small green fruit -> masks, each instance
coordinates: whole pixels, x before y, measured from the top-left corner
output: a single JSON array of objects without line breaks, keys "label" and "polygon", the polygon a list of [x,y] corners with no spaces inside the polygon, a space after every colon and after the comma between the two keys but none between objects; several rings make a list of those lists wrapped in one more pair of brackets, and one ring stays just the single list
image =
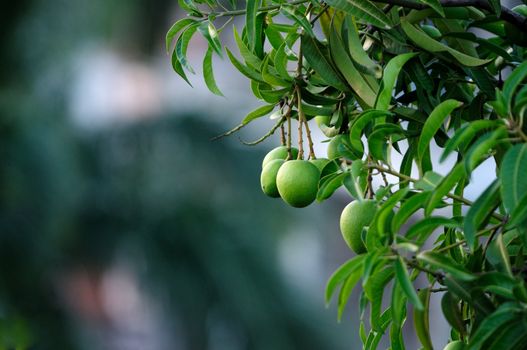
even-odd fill
[{"label": "small green fruit", "polygon": [[326,175],[337,171],[338,169],[338,165],[333,161],[329,159],[325,158],[319,158],[310,160],[308,160],[318,168],[320,172],[322,177]]},{"label": "small green fruit", "polygon": [[[504,26],[505,32],[507,37],[512,43],[523,46],[527,46],[527,33],[518,29],[517,27],[506,21]],[[522,4],[512,8],[512,11],[524,16],[527,16],[527,5]]]},{"label": "small green fruit", "polygon": [[276,184],[276,179],[278,171],[282,165],[286,161],[281,159],[276,159],[269,162],[263,167],[260,178],[262,191],[269,197],[276,198],[280,196]]},{"label": "small green fruit", "polygon": [[442,33],[434,26],[428,25],[421,25],[421,29],[427,34],[431,37],[435,39],[439,39],[442,37]]},{"label": "small green fruit", "polygon": [[461,341],[457,340],[458,341],[453,341],[449,343],[445,346],[443,350],[462,350],[465,348],[465,344]]},{"label": "small green fruit", "polygon": [[360,254],[366,252],[366,249],[362,237],[363,228],[370,225],[377,211],[376,202],[373,200],[366,200],[362,201],[353,201],[346,206],[343,211],[340,218],[340,228],[344,239],[347,244],[355,253]]},{"label": "small green fruit", "polygon": [[[273,160],[280,159],[284,160],[286,159],[288,155],[287,148],[286,146],[279,146],[270,151],[264,158],[262,164],[262,169],[269,162]],[[298,149],[293,147],[291,147],[292,159],[296,159],[298,155]]]},{"label": "small green fruit", "polygon": [[331,116],[315,116],[315,121],[318,127],[320,127],[323,125],[328,127],[331,120]]},{"label": "small green fruit", "polygon": [[305,207],[312,203],[316,198],[320,173],[317,167],[308,161],[304,160],[292,160],[284,163],[278,171],[276,182],[279,194],[285,202],[294,207],[300,208]]},{"label": "small green fruit", "polygon": [[327,152],[328,159],[332,160],[335,159],[339,158],[343,156],[342,154],[339,150],[339,145],[343,142],[347,135],[341,134],[339,134],[332,138],[328,145]]}]

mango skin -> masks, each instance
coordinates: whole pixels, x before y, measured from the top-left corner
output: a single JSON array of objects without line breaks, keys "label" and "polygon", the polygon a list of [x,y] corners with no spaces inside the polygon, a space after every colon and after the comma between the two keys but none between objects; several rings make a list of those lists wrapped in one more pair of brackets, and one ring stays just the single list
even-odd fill
[{"label": "mango skin", "polygon": [[465,349],[465,344],[462,342],[458,340],[459,341],[453,341],[449,343],[445,346],[443,350],[461,350]]},{"label": "mango skin", "polygon": [[307,206],[315,200],[318,190],[318,184],[320,177],[320,172],[317,167],[308,161],[304,160],[294,160],[290,161],[286,161],[280,168],[277,175],[276,182],[279,194],[286,203],[296,208],[302,208]]},{"label": "mango skin", "polygon": [[276,184],[276,180],[277,174],[280,168],[286,161],[281,159],[276,159],[267,163],[263,168],[261,174],[260,181],[262,190],[268,197],[276,198],[280,197]]},{"label": "mango skin", "polygon": [[[267,153],[262,162],[262,168],[264,168],[266,164],[273,160],[280,159],[284,160],[286,159],[288,155],[287,148],[286,146],[280,146],[275,148],[268,153]],[[292,159],[296,159],[298,155],[298,149],[293,147],[291,147]]]},{"label": "mango skin", "polygon": [[367,251],[362,237],[362,232],[363,228],[370,225],[376,213],[377,209],[376,202],[373,200],[365,200],[363,201],[353,201],[346,206],[342,212],[340,219],[340,228],[343,238],[349,247],[357,254],[361,254]]}]

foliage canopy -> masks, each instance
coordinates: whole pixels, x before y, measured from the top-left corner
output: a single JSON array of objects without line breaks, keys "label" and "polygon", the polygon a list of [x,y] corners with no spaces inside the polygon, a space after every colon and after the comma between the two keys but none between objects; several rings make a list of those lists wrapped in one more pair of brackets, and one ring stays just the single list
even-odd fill
[{"label": "foliage canopy", "polygon": [[[265,104],[247,115],[228,135],[259,118],[271,114],[277,122],[258,143],[280,129],[282,144],[290,149],[294,122],[298,127],[298,159],[304,159],[304,135],[308,146],[308,159],[315,159],[308,121],[315,119],[322,132],[332,140],[331,162],[321,169],[317,200],[324,201],[343,185],[357,202],[375,200],[377,210],[372,220],[361,229],[364,251],[343,264],[329,279],[326,292],[327,303],[336,293],[339,318],[355,286],[360,282],[363,289],[360,300],[361,336],[365,349],[375,349],[383,337],[389,337],[392,350],[405,348],[402,330],[409,306],[413,313],[415,331],[424,349],[432,349],[429,325],[429,306],[431,293],[440,293],[443,314],[451,326],[450,346],[471,349],[519,349],[527,344],[527,300],[525,254],[527,247],[527,128],[524,123],[527,105],[526,62],[527,29],[526,4],[512,9],[501,5],[499,0],[325,0],[264,1],[247,0],[242,9],[237,9],[237,2],[223,3],[216,0],[179,0],[180,5],[189,15],[169,28],[166,40],[174,70],[187,81],[186,71],[194,72],[186,57],[187,46],[194,33],[199,32],[209,43],[203,62],[204,79],[212,93],[222,94],[213,77],[212,54],[223,55],[220,34],[235,16],[245,16],[243,31],[233,30],[240,57],[225,47],[228,59],[249,80],[252,91]],[[473,173],[485,162],[495,165],[496,173],[490,185],[473,201],[465,197],[464,190],[474,180]],[[457,160],[449,170],[441,174],[435,170],[448,158]],[[391,294],[391,304],[383,308],[384,294]],[[442,149],[440,157],[433,157],[436,148]]]}]

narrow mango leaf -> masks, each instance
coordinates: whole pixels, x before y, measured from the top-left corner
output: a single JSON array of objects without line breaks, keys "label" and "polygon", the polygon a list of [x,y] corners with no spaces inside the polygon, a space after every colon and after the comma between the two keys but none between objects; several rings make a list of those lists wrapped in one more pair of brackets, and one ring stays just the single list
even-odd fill
[{"label": "narrow mango leaf", "polygon": [[267,105],[259,107],[258,108],[252,111],[242,120],[242,124],[245,125],[256,119],[266,115],[270,113],[275,107],[275,105]]},{"label": "narrow mango leaf", "polygon": [[515,303],[504,303],[497,310],[483,320],[476,330],[471,334],[469,348],[474,350],[481,349],[484,343],[493,336],[494,332],[501,326],[508,322],[509,322],[518,317],[518,313],[521,312],[521,307]]},{"label": "narrow mango leaf", "polygon": [[419,159],[422,159],[425,153],[428,149],[431,141],[434,136],[438,131],[443,123],[453,110],[461,106],[462,104],[461,102],[451,99],[444,101],[434,108],[430,115],[427,119],[423,127],[418,143],[417,150]]},{"label": "narrow mango leaf", "polygon": [[513,72],[509,75],[505,81],[503,88],[503,97],[506,108],[509,114],[512,110],[513,100],[515,96],[515,92],[520,85],[527,76],[527,60],[513,70]]},{"label": "narrow mango leaf", "polygon": [[365,185],[365,181],[366,173],[363,168],[362,169],[363,164],[362,160],[358,159],[352,163],[352,167],[351,172],[349,172],[347,177],[344,178],[343,183],[346,188],[355,199],[360,201],[364,200]]},{"label": "narrow mango leaf", "polygon": [[250,46],[251,51],[254,51],[255,47],[256,39],[256,18],[258,7],[260,6],[261,0],[246,0],[246,21],[245,19],[246,27],[247,39]]},{"label": "narrow mango leaf", "polygon": [[526,221],[527,221],[527,193],[525,193],[522,199],[518,202],[517,206],[511,214],[509,224],[514,226],[519,225]]},{"label": "narrow mango leaf", "polygon": [[252,66],[252,68],[257,69],[261,66],[262,62],[262,60],[251,52],[252,51],[248,48],[239,35],[237,30],[236,27],[233,27],[233,32],[234,38],[239,50],[241,55],[244,60],[248,65]]},{"label": "narrow mango leaf", "polygon": [[407,194],[410,188],[406,187],[399,190],[389,197],[384,203],[378,211],[376,217],[376,221],[378,234],[382,237],[385,236],[387,228],[391,228],[391,224],[389,221],[390,214],[391,216],[394,208]]},{"label": "narrow mango leaf", "polygon": [[493,131],[487,133],[483,135],[470,147],[465,156],[464,163],[467,174],[468,174],[491,155],[492,150],[498,145],[499,145],[501,140],[507,137],[508,133],[506,127],[503,126]]},{"label": "narrow mango leaf", "polygon": [[359,255],[349,260],[338,268],[331,276],[328,281],[326,286],[325,293],[325,298],[326,304],[329,304],[332,296],[336,288],[347,279],[350,274],[357,270],[361,270],[363,266],[363,262],[366,255]]},{"label": "narrow mango leaf", "polygon": [[498,126],[503,125],[503,122],[500,120],[476,120],[478,121],[473,121],[465,125],[457,131],[452,138],[448,140],[446,144],[442,155],[439,161],[443,162],[454,150],[456,150],[463,152],[472,141],[477,134],[482,131],[487,130],[493,129]]},{"label": "narrow mango leaf", "polygon": [[426,192],[418,193],[413,195],[404,201],[397,212],[394,216],[392,220],[392,230],[394,233],[398,233],[401,227],[410,217],[413,214],[419,209],[422,208],[426,200],[430,193]]},{"label": "narrow mango leaf", "polygon": [[414,327],[419,340],[423,346],[423,350],[433,350],[430,334],[429,323],[429,312],[430,290],[429,288],[425,288],[418,291],[418,296],[423,308],[414,308],[413,312],[414,318]]},{"label": "narrow mango leaf", "polygon": [[367,284],[370,277],[373,271],[376,266],[380,265],[382,266],[386,264],[386,260],[380,257],[385,252],[381,249],[377,249],[372,251],[366,255],[364,262],[363,271],[363,279],[362,283],[363,287]]},{"label": "narrow mango leaf", "polygon": [[347,16],[344,23],[346,27],[347,31],[347,37],[348,51],[354,61],[362,72],[370,74],[379,80],[382,76],[382,67],[371,59],[368,55],[364,49],[358,33],[357,27],[354,20],[351,16]]},{"label": "narrow mango leaf", "polygon": [[470,207],[466,215],[464,222],[464,233],[469,247],[473,252],[477,247],[478,243],[476,235],[477,231],[484,223],[486,218],[492,213],[499,203],[499,199],[500,182],[496,180],[490,185],[489,185]]},{"label": "narrow mango leaf", "polygon": [[299,25],[301,26],[304,31],[304,32],[313,37],[315,37],[311,24],[303,14],[299,13],[296,7],[284,5],[283,7],[282,5],[282,14],[283,14],[287,17],[295,22]]},{"label": "narrow mango leaf", "polygon": [[498,17],[500,16],[501,12],[501,5],[500,0],[487,0],[491,8],[493,13]]},{"label": "narrow mango leaf", "polygon": [[476,276],[472,274],[461,265],[459,264],[451,258],[445,255],[431,251],[427,251],[419,254],[418,253],[417,260],[430,265],[434,267],[434,268],[438,268],[450,274],[457,279],[464,281],[470,281],[476,279]]},{"label": "narrow mango leaf", "polygon": [[[501,195],[503,200],[503,204],[508,213],[514,213],[519,206],[523,197],[527,194],[527,147],[526,143],[521,145],[516,145],[509,149],[502,160],[499,176],[502,184],[501,191]],[[515,220],[514,215],[511,220]]]},{"label": "narrow mango leaf", "polygon": [[387,117],[393,114],[387,111],[375,110],[368,110],[363,112],[356,118],[351,127],[350,132],[350,142],[352,149],[356,152],[359,157],[362,157],[364,149],[361,139],[364,128],[374,119],[380,117]]},{"label": "narrow mango leaf", "polygon": [[378,160],[382,160],[388,162],[388,142],[395,136],[405,137],[405,132],[399,124],[385,123],[386,124],[381,124],[375,127],[374,131],[368,135],[368,144],[370,153],[374,158]]},{"label": "narrow mango leaf", "polygon": [[172,56],[171,60],[172,66],[175,72],[181,77],[191,86],[193,86],[192,85],[188,79],[181,64],[178,59],[177,56],[176,50],[174,50],[172,54]]},{"label": "narrow mango leaf", "polygon": [[405,20],[401,20],[401,27],[408,37],[418,46],[427,51],[435,53],[442,52],[447,52],[455,58],[460,63],[465,66],[480,66],[489,63],[492,59],[485,60],[467,55],[449,47],[443,44],[429,36],[422,30],[416,27]]},{"label": "narrow mango leaf", "polygon": [[223,96],[222,92],[221,92],[216,83],[213,72],[212,60],[212,56],[213,52],[211,47],[209,46],[204,57],[203,64],[203,74],[206,85],[211,92],[219,96]]},{"label": "narrow mango leaf", "polygon": [[409,276],[406,265],[399,255],[395,261],[395,272],[397,281],[402,290],[408,299],[414,306],[417,310],[423,310],[424,306],[419,297],[415,289],[414,288]]},{"label": "narrow mango leaf", "polygon": [[509,349],[519,349],[525,346],[525,344],[527,337],[527,327],[523,318],[518,317],[514,321],[510,322],[494,331],[494,335],[489,338],[490,342],[483,345],[487,348],[484,350],[503,350],[505,345]]},{"label": "narrow mango leaf", "polygon": [[340,291],[338,301],[338,314],[337,319],[340,323],[343,313],[352,292],[357,283],[360,279],[362,277],[361,270],[357,269],[350,274],[344,283]]},{"label": "narrow mango leaf", "polygon": [[353,16],[362,20],[366,23],[373,25],[380,28],[389,29],[392,27],[391,20],[385,15],[383,11],[374,5],[374,3],[366,0],[329,0],[325,2],[334,8],[345,12]]},{"label": "narrow mango leaf", "polygon": [[419,1],[429,6],[440,15],[440,16],[445,17],[445,13],[439,1],[440,0],[421,0]]},{"label": "narrow mango leaf", "polygon": [[460,308],[460,303],[459,299],[455,297],[452,293],[446,292],[443,296],[441,300],[441,308],[446,319],[451,326],[458,332],[463,335],[466,333],[464,320]]},{"label": "narrow mango leaf", "polygon": [[510,258],[507,249],[503,240],[503,235],[497,235],[497,237],[492,241],[488,247],[486,254],[487,260],[496,267],[498,271],[508,274],[509,276],[513,276],[510,262]]},{"label": "narrow mango leaf", "polygon": [[363,77],[353,64],[350,57],[348,55],[341,39],[332,25],[331,30],[331,34],[329,40],[330,54],[338,69],[357,95],[370,107],[374,105],[376,96],[375,93],[365,81]]},{"label": "narrow mango leaf", "polygon": [[208,21],[209,22],[203,22],[199,25],[198,29],[203,36],[216,53],[221,57],[223,56],[221,44],[217,30],[212,22]]},{"label": "narrow mango leaf", "polygon": [[269,64],[271,55],[267,54],[264,59],[262,63],[261,70],[262,77],[265,82],[271,86],[278,86],[289,87],[291,86],[291,82],[283,80],[279,75],[277,71]]},{"label": "narrow mango leaf", "polygon": [[444,177],[431,194],[425,208],[425,216],[431,215],[432,211],[437,208],[442,200],[458,183],[464,179],[465,175],[465,168],[462,163],[458,163],[449,173],[446,177]]},{"label": "narrow mango leaf", "polygon": [[187,53],[188,45],[192,37],[200,25],[198,22],[197,22],[187,27],[178,39],[176,43],[175,49],[177,59],[183,67],[189,71],[189,72],[194,73],[194,71],[187,59],[186,55]]},{"label": "narrow mango leaf", "polygon": [[166,48],[167,54],[170,50],[170,47],[175,36],[182,30],[189,25],[195,22],[196,22],[196,20],[191,18],[183,18],[174,23],[167,33],[166,36]]},{"label": "narrow mango leaf", "polygon": [[441,226],[449,228],[457,228],[461,226],[461,225],[457,220],[449,218],[437,216],[438,217],[432,216],[423,219],[414,224],[406,233],[406,237],[410,239],[417,238],[418,242],[424,242],[434,230]]},{"label": "narrow mango leaf", "polygon": [[274,65],[281,78],[286,81],[291,81],[292,79],[287,69],[288,58],[285,50],[286,48],[286,43],[284,42],[276,51],[274,58]]},{"label": "narrow mango leaf", "polygon": [[375,108],[379,110],[388,110],[392,97],[393,90],[395,86],[396,81],[400,71],[406,62],[418,54],[416,53],[406,53],[397,56],[391,59],[386,66],[384,70],[382,82],[380,88],[375,105]]},{"label": "narrow mango leaf", "polygon": [[336,190],[342,186],[343,182],[343,180],[349,175],[346,173],[342,173],[337,175],[329,181],[325,182],[322,186],[320,186],[317,193],[316,199],[319,203],[325,200],[331,196]]},{"label": "narrow mango leaf", "polygon": [[381,312],[383,296],[386,284],[394,277],[394,268],[391,266],[385,266],[376,269],[369,279],[367,284],[363,287],[367,296],[371,303],[370,320],[372,328],[378,332],[382,332],[381,317]]},{"label": "narrow mango leaf", "polygon": [[429,171],[424,174],[424,175],[419,181],[415,182],[414,187],[421,190],[426,191],[433,191],[440,184],[443,179],[443,176],[433,171]]},{"label": "narrow mango leaf", "polygon": [[239,61],[232,53],[228,48],[225,48],[230,61],[237,70],[245,76],[250,79],[257,82],[264,83],[265,83],[260,73],[251,68],[246,66]]},{"label": "narrow mango leaf", "polygon": [[340,90],[345,91],[348,89],[341,79],[324,53],[322,48],[322,44],[320,43],[314,38],[304,33],[301,37],[301,43],[303,50],[303,54],[306,60],[326,83]]}]

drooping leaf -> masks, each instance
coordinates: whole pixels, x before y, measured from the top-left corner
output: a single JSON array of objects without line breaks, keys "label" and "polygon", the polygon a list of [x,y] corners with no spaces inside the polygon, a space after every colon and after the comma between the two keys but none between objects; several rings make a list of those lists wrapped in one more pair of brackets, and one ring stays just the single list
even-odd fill
[{"label": "drooping leaf", "polygon": [[258,82],[265,83],[260,73],[259,73],[255,70],[242,64],[232,53],[228,48],[225,48],[230,61],[237,70],[248,78],[254,81]]},{"label": "drooping leaf", "polygon": [[419,209],[423,207],[424,203],[426,203],[426,199],[431,194],[427,192],[420,193],[416,193],[404,201],[401,205],[399,209],[394,216],[392,220],[392,232],[397,233],[401,227],[410,217],[413,214]]},{"label": "drooping leaf", "polygon": [[335,176],[329,181],[325,182],[324,184],[320,186],[317,193],[316,199],[319,203],[330,197],[336,190],[342,186],[344,178],[345,178],[349,175],[346,173],[340,173]]},{"label": "drooping leaf", "polygon": [[422,159],[425,153],[428,149],[431,141],[434,136],[440,128],[443,123],[447,117],[453,110],[459,107],[462,103],[455,100],[451,99],[442,102],[435,108],[427,119],[424,125],[418,142],[418,146],[417,150],[419,159]]},{"label": "drooping leaf", "polygon": [[246,29],[247,36],[251,51],[254,51],[255,47],[256,39],[256,18],[258,7],[260,6],[261,0],[246,0],[246,13],[245,17]]},{"label": "drooping leaf", "polygon": [[465,335],[465,326],[462,313],[460,309],[459,299],[455,297],[452,293],[446,292],[443,296],[441,300],[441,307],[443,314],[450,325],[457,331],[461,334]]},{"label": "drooping leaf", "polygon": [[234,38],[241,55],[245,62],[249,65],[254,69],[258,69],[261,65],[262,64],[262,60],[254,54],[253,53],[246,45],[243,41],[241,37],[240,37],[236,28],[237,27],[233,27],[233,32]]},{"label": "drooping leaf", "polygon": [[338,314],[337,318],[339,322],[342,318],[344,310],[348,302],[350,296],[354,288],[361,277],[361,269],[357,269],[350,274],[344,283],[340,291],[338,301]]},{"label": "drooping leaf", "polygon": [[424,350],[433,350],[430,334],[429,319],[429,312],[430,290],[429,288],[425,288],[418,291],[418,296],[423,307],[422,309],[415,308],[413,313],[414,317],[414,327],[419,340],[423,346]]},{"label": "drooping leaf", "polygon": [[359,36],[356,24],[352,17],[347,16],[345,21],[347,38],[348,49],[352,59],[358,65],[359,69],[364,72],[372,75],[378,79],[382,77],[382,67],[371,59],[364,49]]},{"label": "drooping leaf", "polygon": [[421,0],[419,1],[429,6],[440,15],[443,17],[445,17],[445,13],[439,1],[440,0]]},{"label": "drooping leaf", "polygon": [[258,107],[258,108],[252,111],[242,120],[242,124],[246,125],[247,124],[256,119],[264,116],[270,113],[275,107],[275,105],[266,105],[264,106]]},{"label": "drooping leaf", "polygon": [[376,99],[375,108],[379,110],[388,110],[392,97],[394,86],[400,71],[405,63],[413,57],[417,55],[417,53],[406,53],[397,56],[391,59],[386,66],[384,70],[381,86]]},{"label": "drooping leaf", "polygon": [[189,18],[183,18],[174,23],[167,33],[166,36],[166,48],[167,54],[170,50],[170,47],[172,43],[173,40],[178,33],[185,28],[196,21],[195,19]]},{"label": "drooping leaf", "polygon": [[212,61],[212,56],[213,52],[211,48],[209,47],[204,57],[203,64],[203,74],[206,85],[211,92],[219,96],[223,96],[222,92],[221,92],[216,83],[213,72]]},{"label": "drooping leaf", "polygon": [[526,143],[521,145],[516,145],[509,149],[502,160],[499,176],[501,181],[501,195],[503,200],[503,204],[505,208],[509,213],[513,213],[519,206],[520,202],[527,192],[527,147]]},{"label": "drooping leaf", "polygon": [[409,276],[406,265],[400,256],[395,260],[395,273],[397,281],[401,288],[404,293],[408,299],[414,306],[417,310],[423,310],[424,308],[423,304],[414,288]]},{"label": "drooping leaf", "polygon": [[454,277],[459,280],[466,281],[470,281],[476,279],[476,276],[472,274],[461,265],[448,256],[432,251],[426,251],[421,253],[417,256],[417,260],[449,273]]},{"label": "drooping leaf", "polygon": [[375,6],[372,2],[364,0],[328,0],[327,2],[330,6],[334,8],[345,12],[368,23],[380,28],[389,29],[392,25],[390,19],[386,16],[382,10]]},{"label": "drooping leaf", "polygon": [[214,25],[211,21],[206,22],[202,22],[198,27],[199,31],[207,41],[214,51],[221,57],[223,56],[221,44],[218,33]]},{"label": "drooping leaf", "polygon": [[392,266],[385,266],[383,267],[379,266],[371,276],[364,287],[367,296],[371,303],[370,320],[372,328],[378,332],[382,332],[381,311],[382,305],[382,301],[386,284],[393,278],[394,270]]},{"label": "drooping leaf", "polygon": [[424,174],[424,175],[419,181],[415,182],[414,187],[421,190],[426,191],[433,191],[440,184],[443,179],[443,176],[433,171],[429,171]]},{"label": "drooping leaf", "polygon": [[447,176],[443,178],[441,182],[437,185],[431,193],[428,201],[425,208],[425,216],[431,215],[432,211],[437,208],[437,207],[444,197],[464,178],[465,174],[465,168],[462,163],[458,163],[450,172]]},{"label": "drooping leaf", "polygon": [[347,279],[349,275],[363,267],[363,262],[366,255],[359,255],[349,260],[338,268],[331,276],[328,281],[326,286],[325,293],[325,299],[327,305],[330,301],[332,296],[336,288]]}]

